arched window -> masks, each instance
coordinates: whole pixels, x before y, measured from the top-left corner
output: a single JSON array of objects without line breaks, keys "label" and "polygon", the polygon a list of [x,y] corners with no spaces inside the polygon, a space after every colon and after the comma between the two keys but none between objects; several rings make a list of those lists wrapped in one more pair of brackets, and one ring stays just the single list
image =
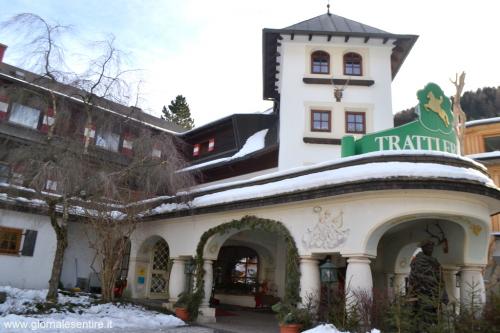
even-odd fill
[{"label": "arched window", "polygon": [[352,52],[345,54],[343,58],[344,66],[344,75],[350,75],[361,76],[362,74],[362,58],[359,54]]},{"label": "arched window", "polygon": [[329,69],[330,57],[328,53],[323,51],[316,51],[312,53],[311,58],[311,73],[316,74],[329,74]]}]

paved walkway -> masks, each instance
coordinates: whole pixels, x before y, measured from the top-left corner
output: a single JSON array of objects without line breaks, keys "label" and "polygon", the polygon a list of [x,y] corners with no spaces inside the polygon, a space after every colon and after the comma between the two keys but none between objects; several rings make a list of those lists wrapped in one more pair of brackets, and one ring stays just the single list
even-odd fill
[{"label": "paved walkway", "polygon": [[205,324],[204,326],[215,329],[214,333],[279,333],[279,326],[274,313],[263,313],[250,310],[231,310],[236,315],[232,316],[223,316],[217,317],[217,322],[213,324]]}]

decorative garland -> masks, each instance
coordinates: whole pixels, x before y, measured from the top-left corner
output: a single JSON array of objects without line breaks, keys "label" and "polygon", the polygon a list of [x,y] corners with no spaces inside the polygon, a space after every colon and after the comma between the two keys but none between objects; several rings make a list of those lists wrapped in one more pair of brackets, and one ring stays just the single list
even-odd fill
[{"label": "decorative garland", "polygon": [[294,240],[287,228],[280,222],[273,220],[259,218],[255,216],[245,216],[240,220],[236,220],[213,227],[204,233],[201,237],[196,250],[196,278],[195,289],[191,304],[188,308],[192,321],[197,318],[200,306],[204,296],[204,276],[205,272],[203,268],[204,262],[203,255],[203,251],[207,242],[213,235],[226,233],[233,229],[242,230],[242,229],[259,230],[277,234],[283,237],[285,241],[287,249],[286,264],[286,282],[284,302],[290,304],[297,305],[300,301],[299,291],[300,285],[300,274],[299,263],[300,261],[297,248]]}]

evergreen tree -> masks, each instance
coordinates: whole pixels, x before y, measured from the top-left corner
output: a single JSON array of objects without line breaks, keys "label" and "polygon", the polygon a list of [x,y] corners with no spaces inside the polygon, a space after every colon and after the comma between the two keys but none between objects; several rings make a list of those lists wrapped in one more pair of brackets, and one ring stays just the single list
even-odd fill
[{"label": "evergreen tree", "polygon": [[171,101],[170,106],[169,104],[167,109],[164,105],[162,111],[163,114],[161,118],[170,121],[179,125],[187,129],[192,129],[194,126],[194,121],[191,117],[189,106],[186,101],[186,98],[181,95],[177,95],[175,99]]},{"label": "evergreen tree", "polygon": [[[467,121],[496,117],[500,117],[500,87],[486,87],[475,90],[477,91],[469,91],[464,93],[460,99],[461,105],[463,110],[467,116]],[[394,125],[397,126],[410,122],[417,118],[414,106],[413,108],[401,111],[394,115]]]}]

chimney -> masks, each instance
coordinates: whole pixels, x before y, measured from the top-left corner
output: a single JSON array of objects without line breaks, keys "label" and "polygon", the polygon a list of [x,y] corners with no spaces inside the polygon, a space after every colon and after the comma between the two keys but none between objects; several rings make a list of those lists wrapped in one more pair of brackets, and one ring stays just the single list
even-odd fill
[{"label": "chimney", "polygon": [[6,49],[7,49],[7,45],[1,44],[0,42],[0,63],[4,62],[3,61],[3,59]]}]

